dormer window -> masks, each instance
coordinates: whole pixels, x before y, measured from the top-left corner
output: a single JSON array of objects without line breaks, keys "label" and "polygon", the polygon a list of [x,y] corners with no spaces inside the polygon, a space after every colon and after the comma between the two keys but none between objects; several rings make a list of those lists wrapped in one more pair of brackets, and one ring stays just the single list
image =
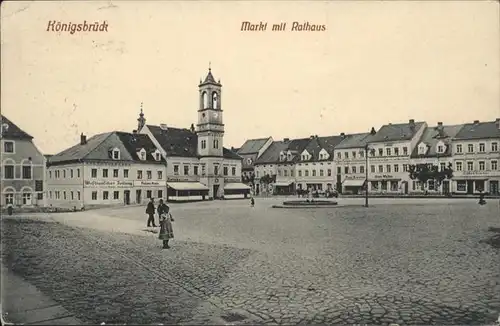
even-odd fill
[{"label": "dormer window", "polygon": [[418,149],[419,155],[425,155],[427,150],[427,146],[425,144],[421,144]]},{"label": "dormer window", "polygon": [[291,155],[289,152],[287,155],[287,160],[291,160]]},{"label": "dormer window", "polygon": [[111,150],[111,158],[114,160],[119,160],[120,158],[120,150],[116,148],[115,148]]},{"label": "dormer window", "polygon": [[161,154],[157,152],[155,152],[155,159],[158,161],[162,160],[161,159]]},{"label": "dormer window", "polygon": [[437,150],[438,153],[443,153],[444,151],[444,146],[440,145],[438,145]]},{"label": "dormer window", "polygon": [[138,156],[140,160],[146,160],[146,151],[142,148],[141,150],[137,152]]}]

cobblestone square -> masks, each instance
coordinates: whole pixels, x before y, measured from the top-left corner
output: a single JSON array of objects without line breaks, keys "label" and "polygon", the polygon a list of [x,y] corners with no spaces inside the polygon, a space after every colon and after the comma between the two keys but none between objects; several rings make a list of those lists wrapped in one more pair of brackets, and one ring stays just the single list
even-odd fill
[{"label": "cobblestone square", "polygon": [[500,226],[499,202],[491,200],[484,207],[471,200],[403,200],[373,199],[369,208],[348,205],[362,204],[360,199],[339,199],[340,207],[312,209],[272,209],[279,199],[257,199],[256,207],[251,208],[248,201],[225,201],[172,205],[175,237],[170,250],[163,250],[155,235],[144,231],[147,219],[142,206],[46,215],[16,216],[3,220],[2,230],[3,260],[5,266],[33,284],[83,321],[90,323],[112,323],[215,324],[230,323],[291,324],[306,323],[445,324],[449,325],[494,323],[500,312],[500,251],[480,241],[492,236],[487,228]]}]

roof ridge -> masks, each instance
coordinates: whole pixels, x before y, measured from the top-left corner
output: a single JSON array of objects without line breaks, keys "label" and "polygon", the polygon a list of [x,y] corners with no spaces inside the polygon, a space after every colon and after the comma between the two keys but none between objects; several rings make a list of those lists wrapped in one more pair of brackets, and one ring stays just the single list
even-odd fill
[{"label": "roof ridge", "polygon": [[[111,131],[113,132],[108,132],[106,137],[103,138],[103,140],[94,146],[94,148],[89,151],[84,155],[81,158],[82,160],[86,158],[89,154],[96,150],[100,145],[104,143],[104,141],[108,139],[111,135],[116,133],[116,131]],[[102,135],[107,133],[102,133],[104,134],[99,134],[97,135]],[[120,141],[121,143],[121,139],[119,139]],[[97,136],[96,134],[95,136]]]}]

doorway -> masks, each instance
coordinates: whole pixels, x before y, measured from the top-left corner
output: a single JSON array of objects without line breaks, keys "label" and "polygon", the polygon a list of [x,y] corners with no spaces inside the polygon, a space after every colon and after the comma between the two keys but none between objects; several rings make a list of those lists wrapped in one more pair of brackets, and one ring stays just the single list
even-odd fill
[{"label": "doorway", "polygon": [[136,202],[137,204],[141,204],[141,190],[139,189],[137,190],[136,191]]},{"label": "doorway", "polygon": [[125,190],[124,193],[124,201],[125,205],[129,205],[130,203],[130,192],[129,190]]},{"label": "doorway", "polygon": [[448,195],[450,191],[450,186],[449,181],[443,181],[443,194],[444,194]]},{"label": "doorway", "polygon": [[467,194],[473,194],[474,188],[474,181],[472,180],[468,180],[467,183]]},{"label": "doorway", "polygon": [[499,194],[499,181],[490,181],[490,194],[497,195]]},{"label": "doorway", "polygon": [[218,193],[219,189],[219,185],[213,185],[213,198],[215,199],[219,198]]}]

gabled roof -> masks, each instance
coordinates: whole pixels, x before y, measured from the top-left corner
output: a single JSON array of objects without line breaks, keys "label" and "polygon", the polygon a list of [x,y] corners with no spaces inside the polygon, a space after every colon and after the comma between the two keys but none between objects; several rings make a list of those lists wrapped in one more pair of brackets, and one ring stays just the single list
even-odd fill
[{"label": "gabled roof", "polygon": [[252,139],[245,141],[245,143],[237,150],[238,154],[251,154],[258,153],[262,148],[271,138],[272,137],[268,137],[266,138]]},{"label": "gabled roof", "polygon": [[262,164],[277,163],[279,162],[280,152],[287,149],[289,144],[282,141],[273,141],[273,142],[255,162],[254,164]]},{"label": "gabled roof", "polygon": [[160,126],[150,125],[146,125],[152,134],[166,152],[167,156],[194,157],[198,157],[197,149],[198,143],[197,135],[188,129],[184,129],[169,127],[163,130]]},{"label": "gabled roof", "polygon": [[[427,127],[424,131],[421,138],[415,147],[411,155],[412,158],[425,157],[447,156],[451,156],[451,146],[449,146],[453,137],[462,129],[463,125],[452,125],[448,126],[442,126],[442,130],[437,126],[431,127]],[[418,148],[421,143],[425,143],[428,147],[427,153],[424,155],[419,155]],[[445,146],[445,153],[437,153],[437,145],[441,140]]]},{"label": "gabled roof", "polygon": [[404,141],[411,140],[414,136],[426,122],[414,122],[414,128],[411,128],[411,123],[393,124],[389,124],[382,126],[378,132],[370,139],[369,143],[379,142]]},{"label": "gabled roof", "polygon": [[[243,161],[242,162],[242,169],[252,169],[253,167],[254,162],[255,162],[257,157],[257,153],[252,153],[254,154],[237,154],[242,157]],[[251,161],[251,163],[248,162],[248,159],[252,160]]]},{"label": "gabled roof", "polygon": [[339,135],[337,136],[333,136],[319,137],[319,142],[322,147],[330,154],[330,157],[333,157],[333,154],[336,147],[342,142],[343,138],[343,137]]},{"label": "gabled roof", "polygon": [[500,129],[497,124],[500,123],[499,119],[495,120],[497,121],[483,122],[471,123],[463,125],[461,129],[456,135],[453,139],[460,140],[470,140],[483,139],[500,138]]},{"label": "gabled roof", "polygon": [[223,148],[223,157],[228,159],[232,159],[243,160],[243,158],[239,155],[231,150],[224,147]]},{"label": "gabled roof", "polygon": [[6,117],[4,115],[0,115],[0,117],[1,121],[0,121],[2,133],[2,137],[5,139],[22,139],[31,140],[34,138],[33,137],[21,129],[15,124]]},{"label": "gabled roof", "polygon": [[[159,163],[164,162],[163,157],[161,161],[157,161],[152,154],[156,149],[154,145],[147,135],[134,134],[116,131],[95,135],[89,138],[85,144],[79,143],[59,153],[52,156],[48,159],[48,164],[50,165],[92,160],[111,160],[111,150],[117,148],[120,152],[120,161],[132,161],[154,163]],[[146,160],[141,160],[136,153],[142,148],[146,149]]]},{"label": "gabled roof", "polygon": [[360,148],[364,148],[368,142],[372,139],[372,135],[369,133],[359,133],[357,134],[353,134],[345,135],[344,139],[334,148],[337,149],[343,149]]}]

